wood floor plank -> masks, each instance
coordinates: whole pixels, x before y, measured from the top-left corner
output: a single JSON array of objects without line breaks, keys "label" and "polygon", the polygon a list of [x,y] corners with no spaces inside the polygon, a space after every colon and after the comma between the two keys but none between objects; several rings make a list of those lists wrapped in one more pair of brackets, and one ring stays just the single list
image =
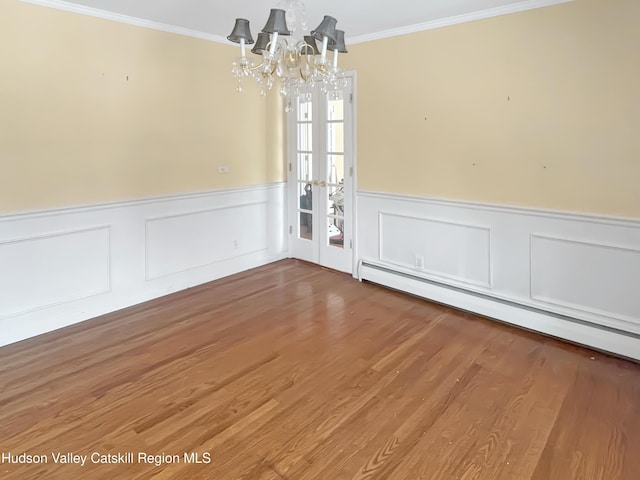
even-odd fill
[{"label": "wood floor plank", "polygon": [[[88,478],[106,479],[353,480],[473,479],[478,480],[636,480],[640,465],[640,366],[356,280],[348,276],[294,260],[286,260],[203,285],[0,349],[0,456],[0,477],[12,480]],[[83,455],[135,454],[133,463],[94,463],[88,458],[84,466],[53,463],[55,452]],[[5,460],[21,454],[46,455],[47,464],[20,464]],[[184,454],[211,455],[211,463],[188,463]]]},{"label": "wood floor plank", "polygon": [[611,367],[618,362],[598,355],[591,361],[585,359],[580,363],[576,377],[571,384],[554,428],[531,480],[542,480],[552,474],[571,480],[586,478],[614,480],[631,478],[640,471],[640,373],[634,368],[622,368],[612,375]]},{"label": "wood floor plank", "polygon": [[[417,372],[406,372],[410,377],[403,377],[383,391],[375,404],[370,405],[362,415],[347,424],[343,430],[329,443],[307,458],[313,465],[303,474],[291,474],[295,478],[386,478],[399,464],[405,454],[410,451],[425,430],[434,422],[476,370],[470,367],[474,349],[479,346],[458,342],[450,348],[442,349],[436,337],[425,345],[432,348]],[[360,464],[361,468],[353,473]]]}]

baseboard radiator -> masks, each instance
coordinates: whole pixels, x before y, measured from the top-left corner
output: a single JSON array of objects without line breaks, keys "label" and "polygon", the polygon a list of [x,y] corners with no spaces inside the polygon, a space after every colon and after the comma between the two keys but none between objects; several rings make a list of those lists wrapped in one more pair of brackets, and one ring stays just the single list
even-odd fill
[{"label": "baseboard radiator", "polygon": [[640,361],[640,336],[635,334],[614,329],[516,302],[444,283],[400,267],[369,260],[360,260],[358,268],[358,278],[362,281],[367,281],[486,317],[554,337],[636,361]]}]

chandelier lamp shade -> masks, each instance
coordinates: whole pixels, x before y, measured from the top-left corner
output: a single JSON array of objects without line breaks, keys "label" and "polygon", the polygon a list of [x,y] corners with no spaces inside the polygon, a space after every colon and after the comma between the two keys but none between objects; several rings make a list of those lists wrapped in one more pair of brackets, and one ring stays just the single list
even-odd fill
[{"label": "chandelier lamp shade", "polygon": [[[306,13],[303,0],[284,0],[271,10],[264,28],[259,32],[255,41],[250,30],[249,19],[237,18],[231,34],[227,37],[229,41],[240,45],[240,57],[234,61],[232,71],[234,76],[238,81],[238,92],[243,92],[243,81],[248,78],[253,78],[259,84],[263,97],[272,87],[277,79],[280,84],[280,94],[287,99],[286,110],[290,111],[292,107],[291,99],[305,88],[320,84],[322,91],[326,93],[337,91],[346,85],[344,74],[338,66],[338,57],[340,53],[347,53],[344,31],[336,29],[337,20],[333,17],[326,15],[315,29],[307,33]],[[247,58],[247,49],[248,45],[253,45],[250,52],[257,57]]]}]

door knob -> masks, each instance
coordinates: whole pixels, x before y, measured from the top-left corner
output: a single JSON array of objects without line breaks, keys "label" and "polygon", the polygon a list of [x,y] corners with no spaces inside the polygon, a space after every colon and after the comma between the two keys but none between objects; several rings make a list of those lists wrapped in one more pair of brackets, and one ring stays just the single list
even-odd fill
[{"label": "door knob", "polygon": [[320,182],[320,186],[325,187],[326,187],[326,183],[324,180]]},{"label": "door knob", "polygon": [[313,184],[314,186],[318,186],[319,182],[317,180],[313,180]]}]

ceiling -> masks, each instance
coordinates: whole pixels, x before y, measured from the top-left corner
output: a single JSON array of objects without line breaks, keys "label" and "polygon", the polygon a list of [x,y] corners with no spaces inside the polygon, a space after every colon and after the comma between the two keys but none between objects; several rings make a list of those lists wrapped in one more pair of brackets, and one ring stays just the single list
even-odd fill
[{"label": "ceiling", "polygon": [[[571,0],[397,0],[392,2],[385,0],[307,0],[306,5],[309,28],[315,27],[326,13],[338,19],[338,28],[345,31],[347,44],[449,24],[560,3]],[[278,0],[83,0],[24,0],[30,2],[116,19],[114,15],[104,15],[108,12],[168,26],[214,40],[223,40],[230,32],[236,17],[249,18],[254,38],[264,25],[270,9],[276,6]]]}]

